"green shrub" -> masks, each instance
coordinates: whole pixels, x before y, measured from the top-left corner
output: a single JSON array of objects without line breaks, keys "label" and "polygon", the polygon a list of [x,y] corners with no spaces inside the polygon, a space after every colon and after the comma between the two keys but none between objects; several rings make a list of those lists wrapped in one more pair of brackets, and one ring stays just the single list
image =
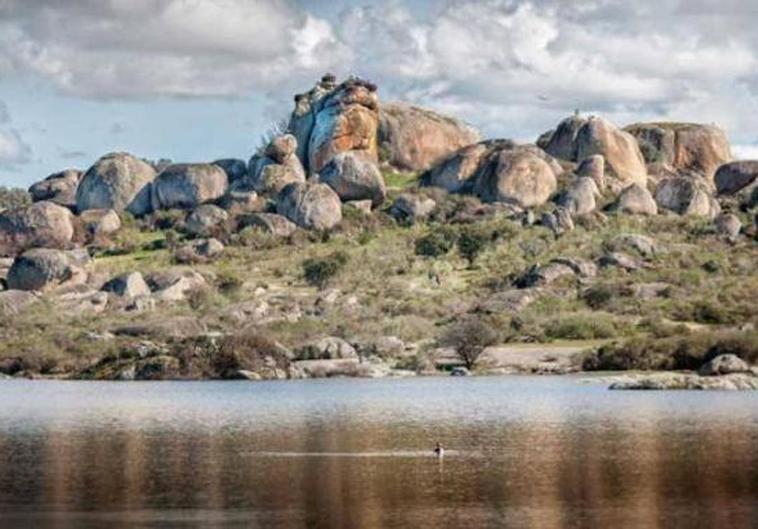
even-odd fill
[{"label": "green shrub", "polygon": [[615,295],[614,291],[610,287],[603,285],[597,285],[589,288],[583,292],[581,297],[590,308],[597,310],[602,308],[608,305]]},{"label": "green shrub", "polygon": [[544,330],[545,336],[550,339],[564,339],[577,340],[600,339],[611,338],[617,336],[618,332],[614,321],[607,317],[602,317],[598,314],[582,316],[574,315],[555,319],[548,322]]},{"label": "green shrub", "polygon": [[447,254],[457,242],[457,234],[456,230],[448,226],[439,226],[415,241],[415,254],[427,257],[439,257]]},{"label": "green shrub", "polygon": [[0,186],[0,212],[7,209],[10,210],[30,205],[31,203],[31,195],[26,190],[18,188],[11,188]]},{"label": "green shrub", "polygon": [[230,271],[221,271],[216,278],[216,284],[219,291],[226,296],[237,294],[241,289],[244,284],[244,280],[238,275]]},{"label": "green shrub", "polygon": [[468,262],[470,268],[472,268],[477,258],[491,240],[491,234],[487,234],[484,230],[473,226],[468,226],[461,231],[457,241],[457,246],[459,254]]},{"label": "green shrub", "polygon": [[340,250],[322,258],[310,258],[305,260],[302,265],[304,278],[308,283],[321,289],[325,288],[328,283],[337,275],[338,275],[348,262],[348,255]]}]

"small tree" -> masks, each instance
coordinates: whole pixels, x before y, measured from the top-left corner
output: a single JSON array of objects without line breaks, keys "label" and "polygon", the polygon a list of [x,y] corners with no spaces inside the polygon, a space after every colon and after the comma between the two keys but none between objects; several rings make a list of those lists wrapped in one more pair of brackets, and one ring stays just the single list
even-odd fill
[{"label": "small tree", "polygon": [[306,259],[303,263],[303,274],[306,281],[310,284],[323,290],[332,278],[338,274],[344,267],[347,263],[349,257],[344,252],[338,251],[323,258],[312,258]]},{"label": "small tree", "polygon": [[447,329],[441,340],[441,345],[453,348],[458,356],[464,363],[467,368],[472,370],[481,355],[486,348],[497,343],[499,336],[498,332],[489,324],[485,321],[479,318],[470,318],[454,324]]},{"label": "small tree", "polygon": [[488,238],[484,231],[473,227],[469,227],[461,232],[457,240],[457,246],[459,254],[468,262],[470,268],[472,268],[477,258],[485,248],[488,242]]}]

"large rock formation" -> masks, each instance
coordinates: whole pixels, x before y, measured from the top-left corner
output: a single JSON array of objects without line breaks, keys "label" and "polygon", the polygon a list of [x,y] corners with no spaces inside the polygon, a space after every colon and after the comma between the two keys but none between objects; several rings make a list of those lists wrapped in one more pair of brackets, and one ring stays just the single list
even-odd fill
[{"label": "large rock formation", "polygon": [[94,209],[113,209],[118,212],[125,211],[137,216],[148,214],[151,210],[150,191],[152,182],[156,175],[154,168],[146,162],[127,153],[111,153],[102,157],[91,167],[87,171],[82,178],[77,189],[76,198],[76,206],[79,211]]},{"label": "large rock formation", "polygon": [[333,75],[326,75],[311,91],[295,96],[296,107],[291,117],[288,131],[297,138],[298,155],[306,170],[312,173],[318,173],[336,153],[352,150],[362,150],[378,161],[378,98],[375,85],[361,79],[351,78],[338,85]]},{"label": "large rock formation", "polygon": [[217,165],[200,163],[196,164],[176,164],[166,167],[153,182],[151,197],[153,210],[168,209],[192,209],[201,204],[213,201],[223,196],[227,189],[228,183],[226,172]]},{"label": "large rock formation", "polygon": [[42,201],[23,208],[0,213],[0,256],[13,256],[29,248],[40,247],[63,248],[71,241],[74,233],[73,216],[70,210],[52,202]]},{"label": "large rock formation", "polygon": [[560,165],[550,156],[534,145],[519,145],[510,140],[490,140],[465,147],[422,176],[422,184],[443,188],[450,192],[470,192],[480,197],[483,201],[513,203],[523,207],[532,207],[546,202],[555,191],[557,184],[556,178],[562,171]]},{"label": "large rock formation", "polygon": [[721,211],[718,203],[711,195],[706,185],[698,179],[680,177],[678,178],[668,178],[659,183],[656,189],[655,198],[658,207],[672,211],[681,215],[701,216],[713,219]]},{"label": "large rock formation", "polygon": [[78,185],[82,175],[81,171],[73,169],[69,169],[50,175],[46,179],[32,185],[28,190],[34,202],[43,201],[49,201],[72,209],[76,207],[76,194]]},{"label": "large rock formation", "polygon": [[630,134],[618,128],[610,122],[600,117],[585,118],[580,116],[572,116],[562,121],[554,132],[540,141],[545,145],[546,152],[557,158],[570,161],[579,162],[592,155],[603,155],[605,162],[605,168],[615,179],[615,187],[621,188],[632,183],[646,184],[647,173],[644,159],[635,138]]},{"label": "large rock formation", "polygon": [[339,223],[342,218],[341,203],[339,197],[328,185],[319,183],[295,183],[289,185],[282,190],[278,196],[276,209],[278,214],[282,215],[300,227],[319,231],[331,229]]},{"label": "large rock formation", "polygon": [[386,189],[383,177],[375,160],[364,151],[346,151],[335,155],[320,173],[320,181],[330,186],[339,196],[342,201],[361,200],[371,200],[374,207],[383,203],[386,196]]},{"label": "large rock formation", "polygon": [[262,194],[275,194],[291,183],[305,182],[306,178],[305,171],[296,153],[298,145],[297,139],[290,133],[285,135],[273,138],[262,154],[257,154],[252,157],[249,163],[249,176],[239,181],[236,187],[251,189]]},{"label": "large rock formation", "polygon": [[645,186],[638,184],[633,184],[623,189],[617,200],[611,209],[623,213],[638,215],[656,215],[658,212],[658,207],[654,198],[650,192]]},{"label": "large rock formation", "polygon": [[387,103],[381,105],[379,112],[379,139],[380,159],[398,169],[410,171],[425,171],[446,159],[461,148],[479,141],[481,136],[477,130],[463,122],[423,108],[403,103]]},{"label": "large rock formation", "polygon": [[758,161],[737,161],[735,162],[727,163],[719,167],[715,174],[714,179],[717,192],[724,195],[731,195],[739,192],[745,188],[755,185],[758,188]]},{"label": "large rock formation", "polygon": [[627,126],[624,130],[632,134],[637,139],[647,164],[661,163],[678,171],[687,171],[697,173],[710,183],[716,170],[721,165],[731,160],[731,152],[728,138],[723,130],[713,125],[688,123],[664,122],[662,123],[639,123]]},{"label": "large rock formation", "polygon": [[15,259],[6,279],[9,288],[14,290],[39,291],[49,289],[82,275],[84,266],[90,261],[87,252],[77,251],[69,252],[45,248],[38,248],[29,250]]}]

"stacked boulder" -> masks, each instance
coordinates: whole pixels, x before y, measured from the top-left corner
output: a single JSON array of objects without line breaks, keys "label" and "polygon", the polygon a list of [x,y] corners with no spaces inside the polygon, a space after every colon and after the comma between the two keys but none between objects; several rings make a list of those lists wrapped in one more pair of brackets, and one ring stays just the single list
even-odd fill
[{"label": "stacked boulder", "polygon": [[156,170],[146,162],[127,153],[118,152],[108,154],[99,159],[82,177],[76,192],[76,208],[80,212],[92,209],[112,209],[118,212],[126,211],[136,216],[144,215],[152,211],[151,200],[151,185],[156,176]]},{"label": "stacked boulder", "polygon": [[534,145],[520,145],[510,140],[489,140],[462,148],[453,155],[423,175],[421,180],[424,185],[443,188],[449,192],[472,193],[485,202],[504,202],[527,208],[545,203],[555,191],[557,186],[557,178],[563,170],[556,160]]},{"label": "stacked boulder", "polygon": [[49,176],[45,179],[32,185],[28,190],[33,202],[44,201],[49,201],[71,209],[76,209],[76,198],[77,188],[82,175],[81,171],[73,169],[68,169]]},{"label": "stacked boulder", "polygon": [[304,169],[297,155],[298,141],[294,135],[286,134],[281,136],[273,138],[265,149],[263,153],[254,155],[249,162],[248,176],[239,181],[238,188],[250,189],[262,194],[276,194],[289,184],[305,182],[306,178]]},{"label": "stacked boulder", "polygon": [[645,185],[647,181],[647,172],[644,159],[634,136],[618,128],[607,120],[594,116],[587,118],[577,114],[562,121],[555,130],[544,133],[538,141],[547,153],[558,159],[580,163],[587,158],[597,155],[602,155],[604,159],[604,169],[609,175],[608,185],[615,190],[620,190],[634,183]]},{"label": "stacked boulder", "polygon": [[193,209],[200,205],[214,201],[222,197],[226,193],[228,185],[227,173],[218,165],[201,163],[193,163],[191,164],[174,164],[167,167],[155,178],[151,188],[151,198],[152,210],[171,209]]}]

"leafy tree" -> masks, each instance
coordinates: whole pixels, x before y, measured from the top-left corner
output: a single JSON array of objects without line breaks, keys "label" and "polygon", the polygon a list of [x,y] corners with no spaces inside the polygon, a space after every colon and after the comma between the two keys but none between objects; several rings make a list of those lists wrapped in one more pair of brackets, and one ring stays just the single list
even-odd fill
[{"label": "leafy tree", "polygon": [[469,318],[456,323],[450,326],[442,337],[441,342],[442,346],[453,348],[458,356],[464,363],[468,369],[472,369],[485,349],[490,346],[496,344],[499,339],[499,334],[495,328],[485,321],[479,318]]}]

